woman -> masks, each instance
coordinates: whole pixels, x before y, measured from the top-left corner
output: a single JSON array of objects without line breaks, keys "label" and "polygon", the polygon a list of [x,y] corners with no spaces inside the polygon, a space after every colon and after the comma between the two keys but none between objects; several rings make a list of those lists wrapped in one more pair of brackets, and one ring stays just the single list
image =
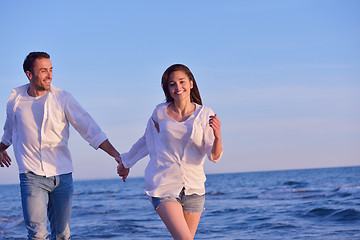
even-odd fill
[{"label": "woman", "polygon": [[192,73],[185,65],[176,64],[169,67],[162,76],[162,87],[166,97],[166,102],[157,106],[148,122],[145,134],[134,144],[129,152],[121,155],[123,165],[119,165],[117,170],[119,175],[126,178],[129,170],[137,161],[150,154],[150,160],[145,171],[146,193],[157,212],[167,227],[174,239],[193,239],[199,223],[205,200],[205,190],[204,183],[206,179],[203,168],[206,154],[210,161],[217,162],[221,157],[223,149],[221,139],[221,122],[211,109],[203,106],[197,85]]}]

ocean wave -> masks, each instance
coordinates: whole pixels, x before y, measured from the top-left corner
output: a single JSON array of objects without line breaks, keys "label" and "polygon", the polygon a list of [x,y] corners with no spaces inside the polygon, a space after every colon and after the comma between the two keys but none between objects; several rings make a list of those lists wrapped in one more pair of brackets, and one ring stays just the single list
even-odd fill
[{"label": "ocean wave", "polygon": [[[73,228],[73,232],[77,232],[72,234],[72,239],[156,239],[160,236],[165,234],[165,237],[169,235],[165,230],[163,225],[159,224],[152,225],[152,228],[147,227],[149,223],[154,222],[153,219],[138,220],[130,219],[122,219],[124,220],[103,221],[99,221],[95,223],[91,223],[86,225],[77,226]],[[143,237],[138,237],[142,235]]]},{"label": "ocean wave", "polygon": [[115,194],[118,192],[110,191],[76,191],[78,192],[74,192],[73,195],[104,195]]},{"label": "ocean wave", "polygon": [[216,196],[221,195],[225,195],[226,193],[218,191],[210,191],[205,193],[207,194],[205,195]]},{"label": "ocean wave", "polygon": [[342,199],[346,198],[347,200],[354,199],[352,200],[356,200],[360,199],[360,186],[342,186],[336,188],[332,191],[333,195],[334,196],[338,197]]},{"label": "ocean wave", "polygon": [[23,216],[11,216],[7,217],[0,217],[0,222],[1,228],[6,229],[10,229],[18,226],[23,224],[24,222]]},{"label": "ocean wave", "polygon": [[287,181],[282,184],[285,186],[290,186],[296,188],[304,187],[308,186],[308,183],[306,182],[290,181]]},{"label": "ocean wave", "polygon": [[330,216],[331,219],[337,221],[359,221],[360,219],[360,212],[355,210],[356,209],[344,209],[346,210],[341,210],[334,213]]},{"label": "ocean wave", "polygon": [[317,189],[305,188],[299,186],[305,184],[302,182],[293,182],[291,181],[284,184],[292,187],[281,188],[265,191],[257,196],[260,199],[274,199],[278,200],[285,199],[296,199],[319,198],[330,198],[335,196],[338,197],[345,198],[353,196],[355,197],[360,197],[360,186],[353,186],[355,187],[346,186],[338,187],[333,190],[325,189],[326,190],[321,189]]},{"label": "ocean wave", "polygon": [[323,219],[321,220],[340,221],[359,221],[360,219],[360,212],[354,209],[346,209],[340,210],[329,208],[316,208],[309,211],[305,214],[305,217],[318,218]]},{"label": "ocean wave", "polygon": [[336,211],[335,209],[321,208],[316,208],[314,209],[313,209],[307,212],[305,216],[310,217],[321,217],[328,216],[330,215]]},{"label": "ocean wave", "polygon": [[74,192],[73,197],[74,195],[74,199],[85,199],[89,198],[94,199],[101,199],[105,197],[117,200],[115,199],[142,199],[146,198],[147,200],[147,197],[143,192],[131,194],[127,193],[126,194],[117,192],[109,191],[93,191],[83,192],[77,191],[79,192]]},{"label": "ocean wave", "polygon": [[237,212],[242,211],[238,208],[227,208],[220,210],[210,211],[210,214],[216,214],[214,215],[221,214],[233,213]]},{"label": "ocean wave", "polygon": [[340,186],[342,187],[337,187],[334,191],[338,196],[343,197],[348,197],[354,195],[360,195],[360,186]]},{"label": "ocean wave", "polygon": [[254,222],[263,221],[269,220],[272,218],[268,216],[258,215],[253,215],[255,216],[251,216],[245,219],[248,221]]},{"label": "ocean wave", "polygon": [[315,198],[330,197],[334,195],[335,194],[331,194],[320,191],[309,190],[303,189],[299,190],[291,189],[288,191],[279,191],[267,193],[262,193],[258,195],[259,200],[260,199],[280,200],[299,199],[306,199]]},{"label": "ocean wave", "polygon": [[266,228],[271,229],[283,229],[296,228],[296,226],[291,224],[285,223],[262,223],[255,227],[261,229],[265,228],[266,230]]},{"label": "ocean wave", "polygon": [[95,206],[81,207],[77,206],[73,206],[72,210],[74,218],[75,216],[80,217],[96,215],[109,214],[118,214],[122,211],[119,209],[110,209],[105,207],[107,206],[99,205],[93,205]]}]

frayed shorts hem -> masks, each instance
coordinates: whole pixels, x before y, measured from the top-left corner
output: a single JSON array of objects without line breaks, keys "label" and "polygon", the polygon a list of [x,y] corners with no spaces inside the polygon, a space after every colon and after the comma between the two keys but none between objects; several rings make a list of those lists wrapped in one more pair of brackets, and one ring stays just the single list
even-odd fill
[{"label": "frayed shorts hem", "polygon": [[184,212],[191,212],[195,213],[202,212],[204,211],[205,195],[196,195],[198,194],[186,195],[184,194],[184,190],[182,190],[178,197],[172,197],[168,196],[162,197],[155,197],[149,196],[149,199],[153,206],[156,211],[160,204],[167,202],[177,202],[181,204]]}]

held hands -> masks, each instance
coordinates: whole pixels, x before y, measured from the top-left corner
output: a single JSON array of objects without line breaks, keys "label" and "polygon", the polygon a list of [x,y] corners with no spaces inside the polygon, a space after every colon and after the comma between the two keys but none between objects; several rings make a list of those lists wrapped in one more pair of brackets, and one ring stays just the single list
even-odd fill
[{"label": "held hands", "polygon": [[130,170],[129,168],[125,168],[123,164],[122,165],[122,160],[120,156],[116,156],[118,157],[115,157],[115,159],[118,163],[117,170],[118,175],[123,178],[124,183],[128,175]]},{"label": "held hands", "polygon": [[6,167],[4,166],[9,167],[11,164],[11,160],[6,151],[5,150],[1,152],[0,153],[0,166],[2,167]]},{"label": "held hands", "polygon": [[213,115],[215,116],[210,116],[209,120],[209,124],[210,126],[213,130],[215,138],[220,139],[221,139],[221,122],[217,116],[217,114]]}]

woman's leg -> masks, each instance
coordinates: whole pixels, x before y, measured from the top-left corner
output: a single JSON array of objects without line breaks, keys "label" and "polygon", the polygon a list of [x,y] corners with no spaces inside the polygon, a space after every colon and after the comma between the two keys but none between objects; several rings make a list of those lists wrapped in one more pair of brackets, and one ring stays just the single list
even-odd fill
[{"label": "woman's leg", "polygon": [[166,202],[161,204],[160,204],[156,210],[162,220],[168,229],[174,239],[178,240],[193,239],[194,234],[189,230],[189,227],[184,215],[183,209],[180,203],[174,202]]},{"label": "woman's leg", "polygon": [[185,195],[181,196],[181,203],[183,207],[184,217],[187,223],[189,229],[194,239],[194,237],[196,232],[199,224],[202,213],[204,209],[205,197],[205,195],[201,195],[193,194],[191,195]]},{"label": "woman's leg", "polygon": [[183,212],[184,216],[185,219],[189,229],[191,233],[193,238],[194,238],[196,232],[201,216],[202,212]]}]

